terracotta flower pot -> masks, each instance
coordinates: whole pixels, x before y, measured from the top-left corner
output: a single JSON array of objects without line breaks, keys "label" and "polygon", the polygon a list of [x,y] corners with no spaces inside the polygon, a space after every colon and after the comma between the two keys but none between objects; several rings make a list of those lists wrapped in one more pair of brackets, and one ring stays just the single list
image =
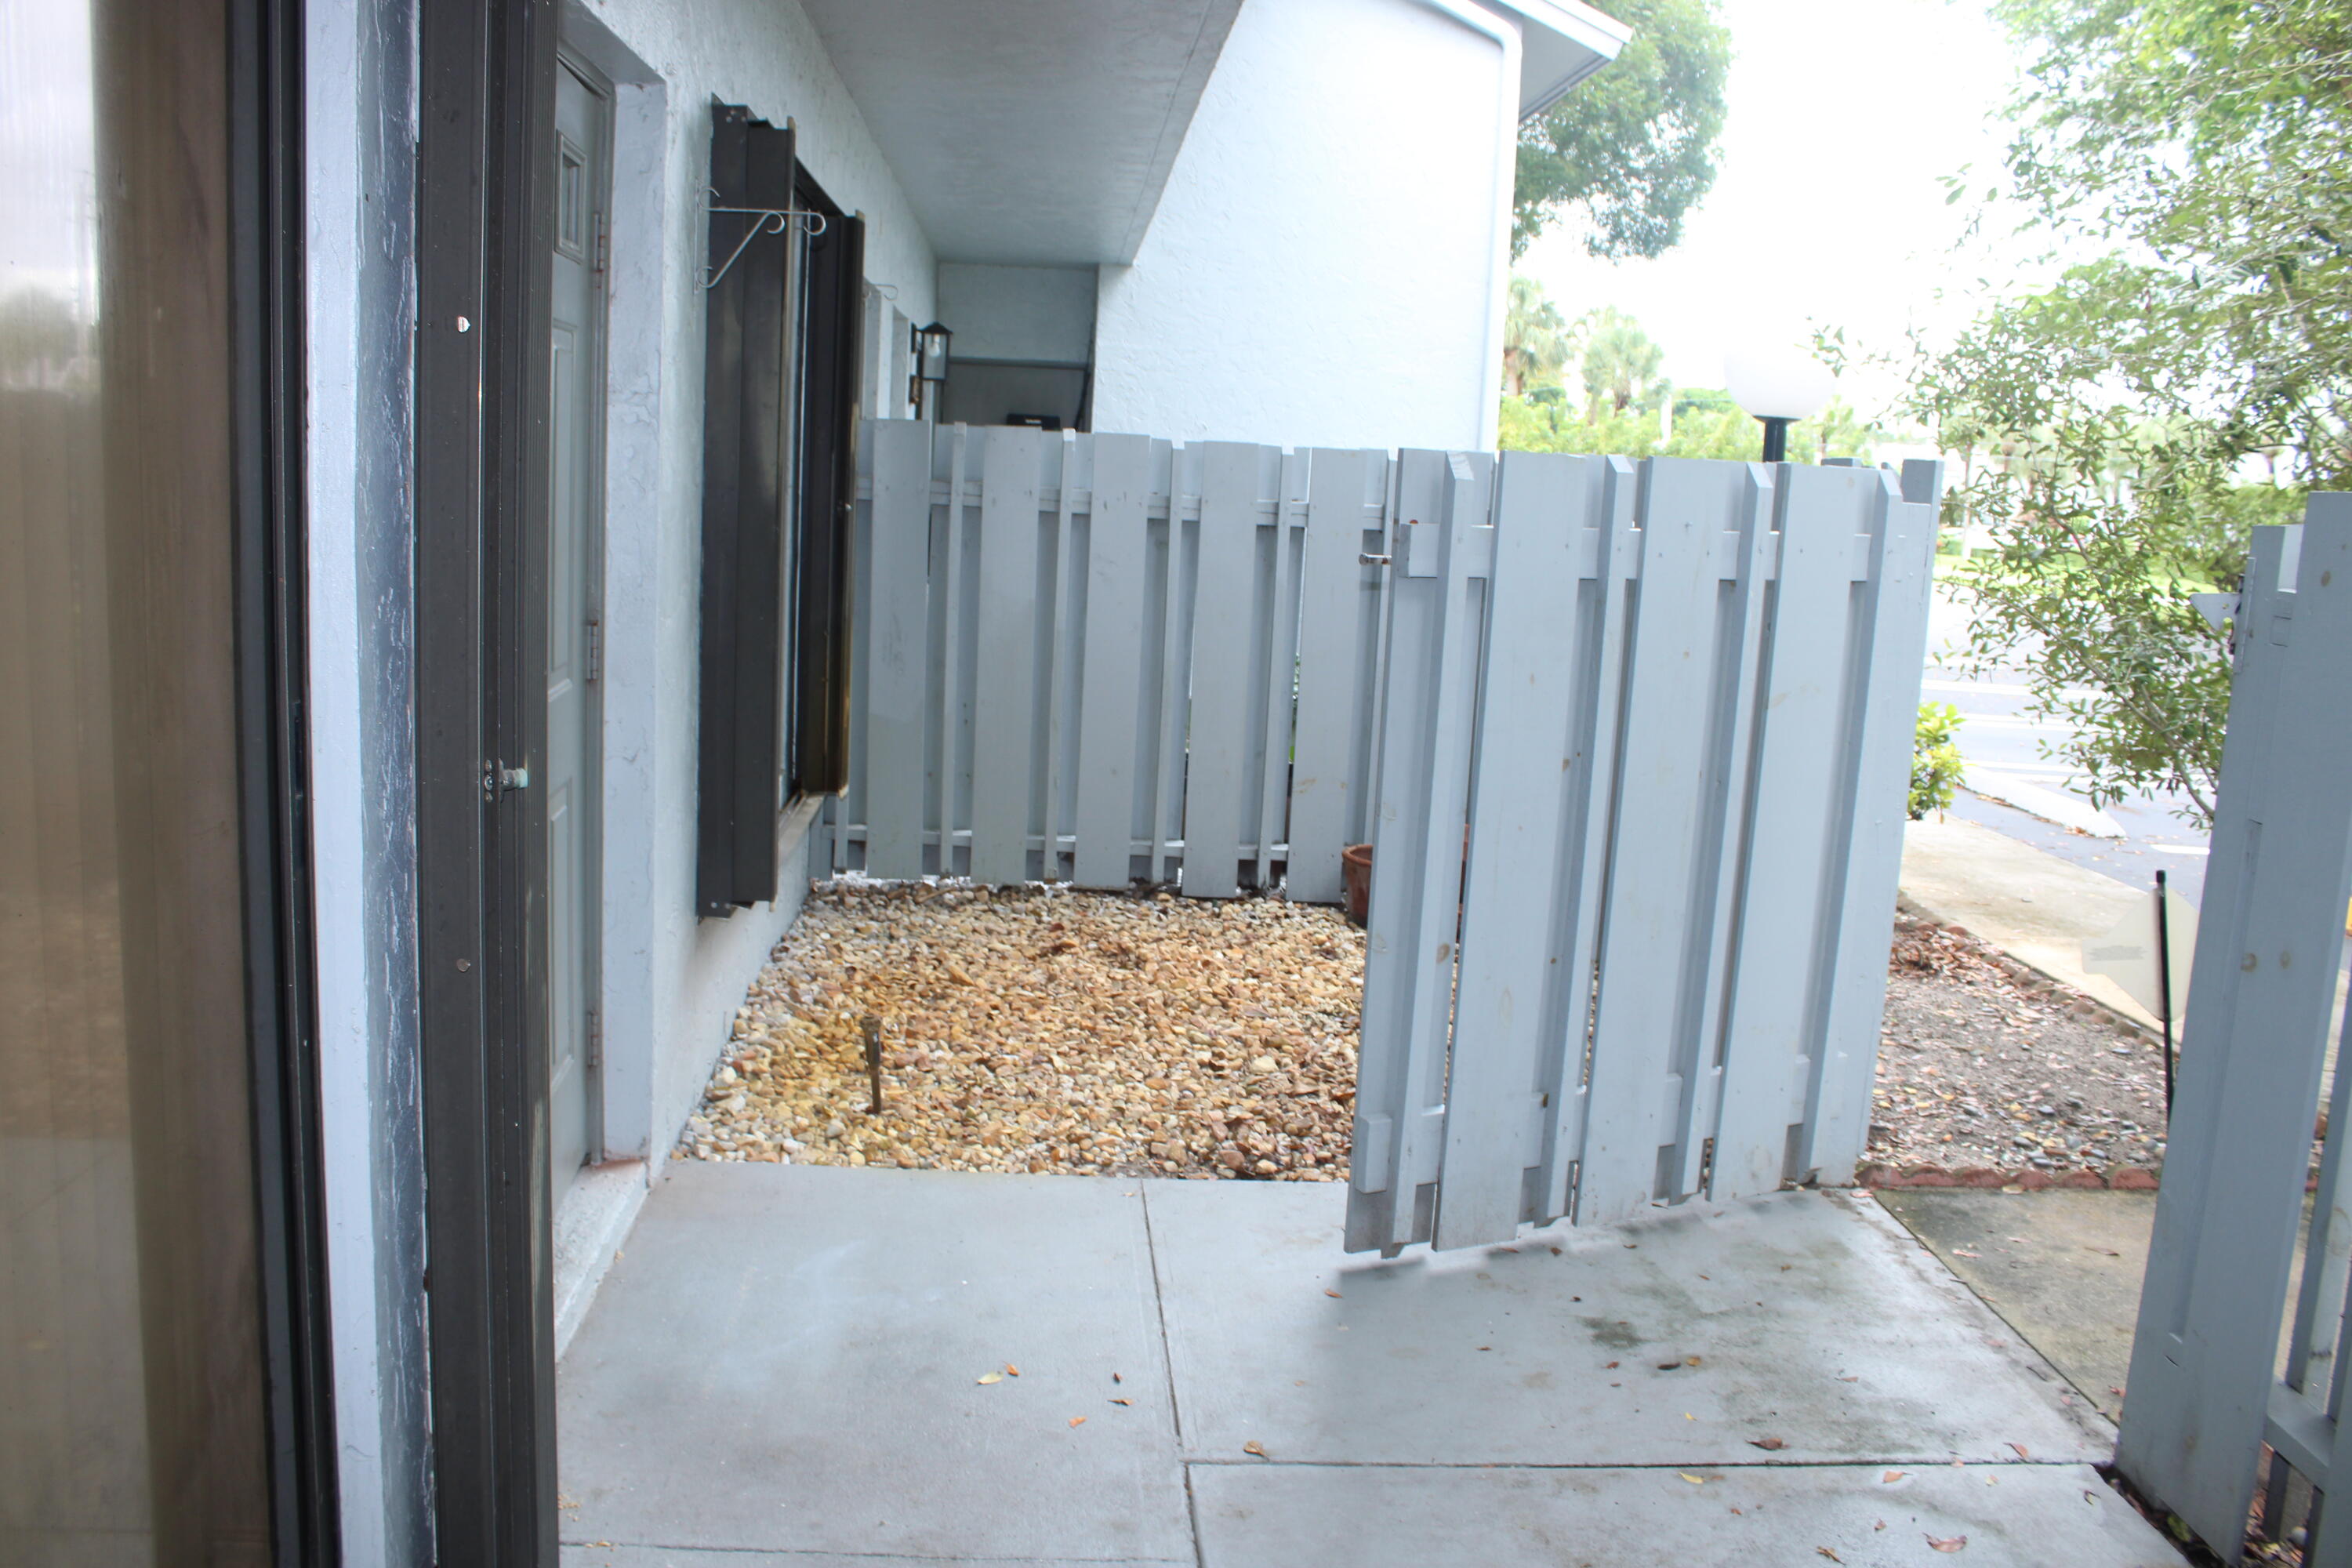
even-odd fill
[{"label": "terracotta flower pot", "polygon": [[1370,889],[1373,852],[1371,844],[1366,843],[1343,847],[1342,863],[1345,913],[1349,921],[1360,928],[1368,923]]}]

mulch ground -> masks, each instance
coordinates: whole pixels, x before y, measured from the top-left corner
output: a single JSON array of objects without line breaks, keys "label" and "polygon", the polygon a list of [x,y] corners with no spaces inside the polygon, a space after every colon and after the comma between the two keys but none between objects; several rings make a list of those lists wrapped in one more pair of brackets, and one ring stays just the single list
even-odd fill
[{"label": "mulch ground", "polygon": [[[1267,899],[1218,901],[1011,889],[840,883],[818,889],[737,1015],[734,1046],[714,1078],[681,1151],[705,1158],[972,1170],[1330,1180],[1346,1176],[1364,940],[1337,910]],[[879,1032],[883,1110],[872,1115],[865,1020]]]},{"label": "mulch ground", "polygon": [[2067,987],[2056,985],[1959,930],[1906,917],[1895,932],[1870,1139],[1870,1158],[1888,1164],[2068,1173],[2161,1165],[2164,1151],[2163,1059],[2160,1046]]},{"label": "mulch ground", "polygon": [[[849,881],[820,887],[737,1013],[731,1043],[677,1157],[993,1171],[1335,1181],[1346,1177],[1364,938],[1334,910],[1257,898],[1233,901]],[[1895,931],[1869,1156],[1890,1172],[1922,1167],[2064,1174],[2161,1163],[2161,1056],[2152,1042],[1962,932],[1906,919]],[[867,1019],[878,1037],[883,1110],[871,1113]]]}]

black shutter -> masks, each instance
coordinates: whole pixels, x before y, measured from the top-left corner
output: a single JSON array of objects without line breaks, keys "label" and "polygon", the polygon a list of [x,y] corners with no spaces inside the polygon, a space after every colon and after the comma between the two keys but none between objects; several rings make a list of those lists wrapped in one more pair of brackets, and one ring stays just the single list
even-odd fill
[{"label": "black shutter", "polygon": [[[707,294],[698,870],[698,908],[707,915],[773,900],[777,890],[776,829],[783,737],[781,731],[784,400],[788,238],[766,231],[760,216],[713,210],[709,221],[709,268],[726,270]],[[752,118],[743,106],[713,107],[710,206],[785,211],[793,205],[795,165],[793,132]]]},{"label": "black shutter", "polygon": [[799,518],[793,790],[795,795],[835,794],[847,787],[850,711],[850,574],[856,486],[856,441],[861,395],[864,229],[857,216],[833,216],[811,247],[808,299],[807,379]]}]

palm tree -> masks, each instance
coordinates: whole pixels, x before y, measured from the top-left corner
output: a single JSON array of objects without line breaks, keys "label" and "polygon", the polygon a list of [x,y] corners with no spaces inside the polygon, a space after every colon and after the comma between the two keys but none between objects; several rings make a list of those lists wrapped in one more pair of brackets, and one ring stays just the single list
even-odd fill
[{"label": "palm tree", "polygon": [[1558,374],[1571,355],[1573,345],[1570,331],[1556,306],[1545,299],[1541,285],[1532,279],[1514,273],[1509,280],[1503,356],[1503,378],[1505,392],[1513,396],[1524,395],[1530,382]]},{"label": "palm tree", "polygon": [[1580,321],[1585,342],[1581,377],[1588,395],[1588,418],[1598,418],[1605,404],[1610,414],[1622,415],[1632,408],[1654,412],[1671,388],[1661,375],[1664,352],[1628,316],[1612,307],[1601,307]]}]

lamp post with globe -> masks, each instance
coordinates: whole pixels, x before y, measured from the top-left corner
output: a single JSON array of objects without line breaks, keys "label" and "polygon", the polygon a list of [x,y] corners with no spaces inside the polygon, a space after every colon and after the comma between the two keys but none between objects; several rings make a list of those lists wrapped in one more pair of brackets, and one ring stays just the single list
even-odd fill
[{"label": "lamp post with globe", "polygon": [[1785,461],[1787,433],[1792,424],[1819,413],[1828,403],[1835,387],[1832,374],[1811,356],[1791,350],[1762,347],[1738,350],[1726,357],[1726,383],[1733,400],[1764,426],[1762,460],[1770,463]]}]

